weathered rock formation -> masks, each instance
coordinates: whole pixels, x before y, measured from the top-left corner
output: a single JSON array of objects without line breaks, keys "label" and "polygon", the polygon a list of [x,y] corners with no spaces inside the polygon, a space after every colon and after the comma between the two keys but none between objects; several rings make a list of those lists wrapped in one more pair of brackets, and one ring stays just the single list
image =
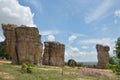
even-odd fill
[{"label": "weathered rock formation", "polygon": [[46,41],[48,42],[44,42],[45,47],[43,57],[43,65],[47,65],[58,66],[64,66],[64,58],[65,46],[62,44],[58,42],[52,42]]},{"label": "weathered rock formation", "polygon": [[39,35],[39,32],[37,28],[33,27],[29,27],[22,25],[23,26],[19,26],[11,24],[2,24],[3,31],[6,39],[5,40],[5,44],[6,50],[10,55],[12,58],[12,63],[15,64],[19,63],[20,64],[25,61],[29,61],[34,64],[40,64],[40,60],[42,55],[42,46],[41,39],[41,35]]},{"label": "weathered rock formation", "polygon": [[[17,62],[17,58],[16,55],[17,57],[15,48],[16,46],[16,38],[15,31],[16,25],[1,25],[4,27],[2,27],[4,31],[4,34],[7,39],[5,39],[5,47],[7,52],[10,52],[10,56],[12,57],[12,62],[13,64]],[[9,26],[9,27],[8,28],[8,26]]]},{"label": "weathered rock formation", "polygon": [[76,61],[72,59],[71,58],[68,62],[68,66],[73,67],[77,66],[76,65]]},{"label": "weathered rock formation", "polygon": [[107,65],[109,62],[109,50],[110,50],[109,46],[105,46],[98,44],[97,43],[96,47],[98,55],[97,54],[98,59],[98,63],[96,67],[102,69],[106,69]]}]

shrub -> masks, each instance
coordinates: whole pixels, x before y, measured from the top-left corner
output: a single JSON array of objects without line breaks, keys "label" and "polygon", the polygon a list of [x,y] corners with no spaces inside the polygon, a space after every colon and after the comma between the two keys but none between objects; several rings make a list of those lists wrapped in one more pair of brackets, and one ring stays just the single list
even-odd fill
[{"label": "shrub", "polygon": [[110,57],[109,60],[109,64],[115,65],[120,63],[119,62],[119,61],[117,57]]},{"label": "shrub", "polygon": [[83,63],[81,62],[82,63],[78,62],[77,61],[76,66],[79,67],[83,66]]},{"label": "shrub", "polygon": [[69,59],[68,62],[68,66],[73,67],[77,66],[76,65],[76,61],[72,59]]},{"label": "shrub", "polygon": [[32,70],[33,64],[31,64],[31,63],[27,61],[28,62],[23,62],[22,64],[22,68],[21,69],[23,73],[32,73]]},{"label": "shrub", "polygon": [[11,59],[10,55],[6,52],[4,42],[0,42],[0,58],[4,59],[5,57],[7,60],[11,60]]},{"label": "shrub", "polygon": [[112,71],[118,75],[120,75],[120,62],[118,58],[118,63],[116,64],[109,64],[108,63],[107,68],[112,70]]},{"label": "shrub", "polygon": [[117,75],[120,75],[120,65],[118,63],[117,65],[113,65],[114,69],[113,67],[113,70]]}]

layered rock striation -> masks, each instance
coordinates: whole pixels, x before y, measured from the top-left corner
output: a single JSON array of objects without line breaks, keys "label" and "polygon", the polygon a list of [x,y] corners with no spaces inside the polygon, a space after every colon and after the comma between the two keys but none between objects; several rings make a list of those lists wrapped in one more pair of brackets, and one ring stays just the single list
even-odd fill
[{"label": "layered rock striation", "polygon": [[64,66],[64,56],[65,48],[64,44],[62,44],[58,42],[57,42],[48,41],[44,42],[45,47],[43,57],[43,62],[42,60],[43,64],[43,65],[47,65],[58,66]]},{"label": "layered rock striation", "polygon": [[98,63],[96,67],[100,69],[106,69],[107,67],[108,62],[109,64],[109,50],[110,50],[109,46],[105,46],[98,44],[96,46],[97,51],[98,55],[97,53],[98,61]]},{"label": "layered rock striation", "polygon": [[3,31],[6,39],[5,40],[6,51],[9,53],[12,58],[12,63],[15,64],[19,63],[20,64],[25,61],[28,61],[34,64],[41,64],[41,63],[40,60],[41,62],[42,52],[42,46],[41,39],[41,35],[39,35],[39,32],[37,28],[33,27],[29,27],[22,25],[23,26],[19,26],[11,24],[2,24]]}]

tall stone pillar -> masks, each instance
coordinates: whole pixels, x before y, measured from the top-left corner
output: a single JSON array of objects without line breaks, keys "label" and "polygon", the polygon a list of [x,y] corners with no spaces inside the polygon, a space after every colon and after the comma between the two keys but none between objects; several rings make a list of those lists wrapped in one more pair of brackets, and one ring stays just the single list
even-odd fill
[{"label": "tall stone pillar", "polygon": [[45,47],[43,57],[43,64],[46,65],[59,66],[64,66],[64,58],[65,46],[62,44],[58,42],[54,42],[48,41],[46,42],[44,42]]},{"label": "tall stone pillar", "polygon": [[4,33],[3,33],[5,37],[5,42],[4,40],[6,50],[12,58],[12,64],[17,64],[18,61],[16,55],[17,57],[16,50],[16,38],[15,29],[17,26],[18,25],[14,25],[8,24],[9,25],[3,24],[2,23],[2,28]]},{"label": "tall stone pillar", "polygon": [[23,26],[18,26],[11,24],[3,24],[2,26],[4,34],[6,39],[5,40],[5,46],[7,51],[10,55],[12,58],[12,63],[16,64],[18,62],[20,64],[25,61],[28,61],[34,64],[41,64],[40,61],[40,60],[42,56],[42,46],[41,39],[41,35],[39,35],[39,32],[37,28],[33,27],[29,27],[22,25]]},{"label": "tall stone pillar", "polygon": [[27,60],[34,64],[39,64],[40,59],[42,55],[42,47],[41,42],[40,38],[41,40],[41,35],[39,35],[38,29],[34,27],[30,27],[22,26],[21,27],[17,27],[16,30],[16,39],[17,51],[19,59],[19,63],[22,63],[23,61],[27,61]]},{"label": "tall stone pillar", "polygon": [[109,64],[109,50],[110,50],[109,46],[105,46],[98,44],[97,43],[96,47],[98,55],[97,56],[98,59],[97,68],[102,69],[106,69],[107,67],[108,62]]}]

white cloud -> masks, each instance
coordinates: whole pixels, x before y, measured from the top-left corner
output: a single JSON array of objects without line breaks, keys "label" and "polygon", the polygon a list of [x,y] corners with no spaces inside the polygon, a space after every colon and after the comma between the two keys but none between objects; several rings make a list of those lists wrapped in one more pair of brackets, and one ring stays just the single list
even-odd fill
[{"label": "white cloud", "polygon": [[61,33],[60,31],[54,30],[48,30],[44,31],[41,31],[40,34],[43,35],[49,35]]},{"label": "white cloud", "polygon": [[7,23],[11,24],[22,25],[26,25],[31,27],[35,27],[36,26],[33,21],[34,14],[32,13],[29,7],[23,6],[19,4],[18,0],[0,0],[0,36],[3,37],[3,33],[1,27],[1,25],[2,23],[9,24]]},{"label": "white cloud", "polygon": [[0,42],[5,40],[0,36]]},{"label": "white cloud", "polygon": [[31,4],[31,5],[35,7],[35,9],[41,13],[42,11],[42,9],[41,4],[39,0],[25,0],[26,2]]},{"label": "white cloud", "polygon": [[104,15],[110,8],[113,3],[113,1],[111,0],[104,0],[104,2],[103,2],[99,5],[92,11],[87,14],[87,16],[85,16],[85,21],[86,23],[90,23],[97,20],[103,16],[104,16]]},{"label": "white cloud", "polygon": [[71,35],[68,40],[68,41],[70,44],[74,42],[75,38],[76,40],[78,36],[76,35]]},{"label": "white cloud", "polygon": [[101,38],[99,39],[94,39],[82,40],[81,39],[80,44],[97,44],[110,45],[111,42],[113,42],[113,39],[109,38]]},{"label": "white cloud", "polygon": [[65,52],[65,61],[68,61],[69,59],[73,59],[79,62],[92,61],[97,61],[97,55],[96,51],[87,52],[85,51],[81,51],[76,47],[68,46]]},{"label": "white cloud", "polygon": [[1,5],[0,6],[0,23],[11,23],[19,25],[23,25],[21,24],[30,26],[34,27],[35,25],[33,21],[33,17],[34,15],[31,11],[29,7],[26,7],[19,4],[17,0],[0,0]]},{"label": "white cloud", "polygon": [[89,49],[89,46],[83,46],[80,48],[85,49]]},{"label": "white cloud", "polygon": [[120,8],[118,11],[117,9],[114,13],[114,14],[116,17],[120,17]]},{"label": "white cloud", "polygon": [[49,40],[47,41],[55,41],[55,36],[53,35],[48,35],[47,39]]},{"label": "white cloud", "polygon": [[94,39],[82,40],[79,42],[80,44],[89,45],[91,44],[94,45],[98,44],[107,45],[110,47],[110,55],[113,55],[114,45],[115,47],[115,40],[110,38],[102,38],[100,39]]}]

